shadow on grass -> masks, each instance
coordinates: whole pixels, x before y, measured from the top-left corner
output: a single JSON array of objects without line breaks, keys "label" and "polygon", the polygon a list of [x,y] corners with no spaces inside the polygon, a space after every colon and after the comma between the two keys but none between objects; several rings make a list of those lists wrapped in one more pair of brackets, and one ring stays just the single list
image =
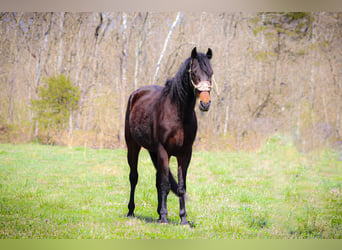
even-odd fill
[{"label": "shadow on grass", "polygon": [[[159,219],[156,217],[147,216],[141,215],[135,215],[134,217],[130,217],[124,216],[128,219],[137,219],[143,221],[147,223],[151,223],[163,225],[163,223],[159,223]],[[168,218],[168,224],[165,225],[184,226],[180,224],[180,219],[178,220],[172,218]],[[190,221],[188,222],[191,229],[195,227],[195,223]]]}]

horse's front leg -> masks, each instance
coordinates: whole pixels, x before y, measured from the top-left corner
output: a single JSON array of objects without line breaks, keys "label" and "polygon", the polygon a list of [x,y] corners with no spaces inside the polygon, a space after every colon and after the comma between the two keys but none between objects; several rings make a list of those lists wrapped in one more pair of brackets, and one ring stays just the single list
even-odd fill
[{"label": "horse's front leg", "polygon": [[169,157],[165,149],[160,145],[158,148],[158,159],[157,180],[158,202],[159,223],[168,223],[167,218],[168,211],[167,208],[167,197],[169,193],[170,189],[169,174]]},{"label": "horse's front leg", "polygon": [[186,185],[186,181],[187,171],[191,158],[191,154],[192,152],[191,151],[186,154],[177,158],[178,166],[178,190],[180,206],[179,215],[181,219],[181,224],[187,225],[189,224],[187,220],[187,214],[185,204]]}]

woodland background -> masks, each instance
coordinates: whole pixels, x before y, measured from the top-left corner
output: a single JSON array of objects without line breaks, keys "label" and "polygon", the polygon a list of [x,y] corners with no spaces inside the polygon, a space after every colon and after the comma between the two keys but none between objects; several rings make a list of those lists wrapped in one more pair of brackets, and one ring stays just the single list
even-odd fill
[{"label": "woodland background", "polygon": [[[319,12],[315,13],[284,12],[270,13],[205,13],[173,12],[155,13],[147,12],[87,13],[48,12],[42,13],[0,13],[0,142],[23,143],[37,140],[43,143],[102,148],[113,148],[124,147],[124,117],[128,96],[136,88],[150,84],[163,85],[166,79],[174,75],[183,61],[190,56],[191,49],[196,46],[199,51],[206,52],[209,46],[213,51],[212,65],[218,87],[212,91],[212,106],[208,113],[202,114],[198,109],[199,129],[195,145],[196,149],[217,150],[255,150],[274,134],[282,134],[291,138],[299,150],[305,152],[324,147],[341,148],[342,124],[342,13]],[[68,114],[68,120],[58,128],[53,126],[45,127],[36,119],[37,113],[32,107],[35,100],[39,99],[39,88],[46,86],[48,78],[65,75],[80,92],[77,108]]]}]

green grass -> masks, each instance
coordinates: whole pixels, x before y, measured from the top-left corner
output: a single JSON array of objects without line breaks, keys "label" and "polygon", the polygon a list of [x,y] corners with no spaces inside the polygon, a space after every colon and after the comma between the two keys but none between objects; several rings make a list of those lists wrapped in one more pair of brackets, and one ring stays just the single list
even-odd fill
[{"label": "green grass", "polygon": [[[195,152],[188,172],[188,191],[187,210],[191,228],[180,225],[178,197],[170,193],[168,199],[169,225],[157,224],[157,194],[155,186],[155,171],[146,151],[141,152],[139,162],[139,180],[136,193],[136,218],[126,218],[129,190],[128,169],[125,150],[97,150],[86,148],[71,148],[33,144],[19,145],[0,145],[0,238],[71,238],[78,239],[97,238],[101,239],[114,238],[166,238],[207,239],[212,238],[235,239],[260,238],[264,239],[313,238],[342,238],[342,164],[337,153],[328,149],[315,154],[300,154],[285,137],[274,136],[257,152]],[[171,170],[176,174],[176,161],[172,157]]]}]

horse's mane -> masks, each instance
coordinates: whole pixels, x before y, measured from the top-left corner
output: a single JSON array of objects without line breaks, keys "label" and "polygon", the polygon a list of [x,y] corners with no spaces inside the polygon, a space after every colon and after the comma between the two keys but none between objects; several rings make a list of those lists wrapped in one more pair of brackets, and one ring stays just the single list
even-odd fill
[{"label": "horse's mane", "polygon": [[[162,94],[162,96],[170,95],[172,101],[179,105],[183,105],[188,102],[189,98],[194,99],[195,95],[190,82],[189,71],[191,58],[190,57],[184,61],[177,72],[176,75],[172,78],[167,79]],[[199,53],[197,58],[201,69],[208,75],[212,75],[212,69],[210,65],[209,60],[204,53]]]},{"label": "horse's mane", "polygon": [[189,57],[180,67],[176,74],[173,78],[168,78],[166,81],[163,91],[162,96],[170,95],[171,99],[174,103],[181,104],[182,104],[186,103],[188,95],[188,92],[191,91],[190,86],[188,83],[190,81],[189,77],[190,59]]}]

